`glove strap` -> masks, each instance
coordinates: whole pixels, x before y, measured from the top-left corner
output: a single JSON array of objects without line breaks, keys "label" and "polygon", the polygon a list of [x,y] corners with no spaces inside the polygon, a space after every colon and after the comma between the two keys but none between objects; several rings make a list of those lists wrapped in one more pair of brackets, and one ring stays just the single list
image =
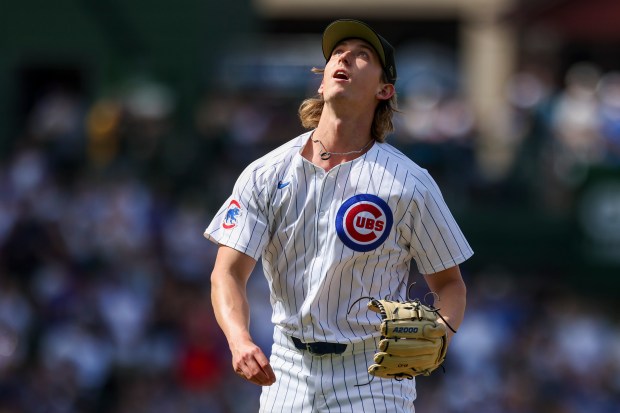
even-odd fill
[{"label": "glove strap", "polygon": [[431,308],[442,320],[445,324],[452,332],[456,334],[457,332],[447,321],[444,317],[440,314],[439,309],[434,309],[436,308],[432,307]]}]

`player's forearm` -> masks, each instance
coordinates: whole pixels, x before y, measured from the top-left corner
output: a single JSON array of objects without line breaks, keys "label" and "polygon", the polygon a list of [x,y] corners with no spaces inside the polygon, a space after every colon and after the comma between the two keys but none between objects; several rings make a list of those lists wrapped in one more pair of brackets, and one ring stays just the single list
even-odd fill
[{"label": "player's forearm", "polygon": [[[435,274],[424,276],[431,290],[436,294],[434,304],[435,307],[439,309],[441,315],[453,330],[458,330],[463,320],[466,306],[466,287],[461,275],[459,267],[455,266]],[[448,330],[448,337],[451,338],[453,332]]]},{"label": "player's forearm", "polygon": [[[466,303],[466,288],[464,283],[459,280],[454,280],[443,285],[434,291],[437,295],[438,299],[436,299],[434,305],[439,309],[442,316],[452,329],[458,330],[464,318]],[[448,331],[448,335],[450,338],[453,333],[452,331]]]},{"label": "player's forearm", "polygon": [[216,319],[220,327],[224,333],[229,343],[233,343],[238,340],[250,338],[249,328],[250,320],[250,312],[246,292],[246,282],[230,274],[224,273],[216,273],[215,270],[211,277],[211,297]]},{"label": "player's forearm", "polygon": [[246,291],[246,285],[256,261],[247,255],[225,246],[220,246],[211,276],[211,297],[216,319],[230,344],[243,340],[250,339],[249,329],[250,317],[250,311]]}]

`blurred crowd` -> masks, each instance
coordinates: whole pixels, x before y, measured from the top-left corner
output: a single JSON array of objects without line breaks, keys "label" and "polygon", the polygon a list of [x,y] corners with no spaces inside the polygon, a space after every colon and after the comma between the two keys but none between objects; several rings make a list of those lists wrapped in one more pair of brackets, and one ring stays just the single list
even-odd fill
[{"label": "blurred crowd", "polygon": [[620,72],[603,70],[592,62],[578,62],[568,67],[562,80],[553,75],[552,67],[543,66],[535,62],[525,66],[508,80],[505,89],[505,97],[510,110],[510,129],[506,136],[498,137],[512,152],[499,178],[486,176],[477,164],[476,149],[482,144],[476,140],[477,133],[475,115],[457,87],[446,85],[457,81],[449,82],[432,67],[417,76],[400,97],[402,116],[397,117],[397,130],[392,138],[398,147],[432,172],[446,190],[446,196],[454,202],[474,203],[480,201],[491,201],[494,195],[503,203],[517,202],[557,214],[570,213],[575,206],[576,197],[594,170],[620,170]]},{"label": "blurred crowd", "polygon": [[[216,324],[210,302],[208,280],[217,249],[202,237],[202,232],[231,189],[238,173],[253,159],[301,131],[295,115],[299,100],[255,93],[211,93],[193,109],[189,128],[178,116],[174,93],[160,83],[142,77],[93,102],[69,89],[53,88],[40,96],[25,117],[24,128],[0,163],[0,413],[254,413],[260,389],[239,379],[232,371],[227,343]],[[520,284],[518,275],[496,270],[472,273],[464,267],[470,297],[466,320],[453,343],[445,372],[418,379],[418,412],[612,413],[620,403],[620,322],[610,302],[583,299],[557,278],[545,280],[545,273],[532,275],[539,282]],[[586,166],[596,163],[620,167],[620,75],[612,73],[601,74],[591,66],[579,66],[568,74],[566,87],[556,93],[530,73],[516,76],[508,95],[515,109],[515,132],[520,141],[515,171],[505,179],[515,179],[522,163],[547,167],[546,157],[553,157],[551,176],[570,190]],[[447,198],[468,198],[480,193],[483,180],[475,168],[475,119],[466,104],[457,95],[425,92],[426,100],[403,96],[402,128],[392,142],[434,173]],[[259,344],[269,353],[271,334],[268,293],[258,265],[248,289],[252,306],[252,331]],[[546,134],[535,127],[542,120]]]},{"label": "blurred crowd", "polygon": [[620,167],[620,71],[604,71],[592,62],[578,62],[569,67],[559,83],[563,86],[558,89],[549,68],[534,65],[516,74],[507,85],[507,97],[514,110],[513,126],[515,133],[517,151],[513,169],[515,181],[531,195],[540,199],[539,205],[558,212],[574,206],[575,196],[587,181],[593,170],[601,169],[618,171]]},{"label": "blurred crowd", "polygon": [[558,278],[544,279],[549,275],[540,273],[539,277],[522,281],[513,275],[493,269],[468,281],[468,306],[465,320],[453,340],[445,364],[445,371],[417,379],[418,397],[417,412],[536,413],[571,413],[586,412],[609,413],[616,412],[620,403],[620,321],[612,305],[585,296]]}]

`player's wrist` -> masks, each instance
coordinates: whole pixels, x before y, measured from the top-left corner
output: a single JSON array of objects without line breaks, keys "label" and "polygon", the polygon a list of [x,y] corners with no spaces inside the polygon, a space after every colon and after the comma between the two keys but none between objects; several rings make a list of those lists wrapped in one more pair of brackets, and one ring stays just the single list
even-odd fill
[{"label": "player's wrist", "polygon": [[226,336],[228,344],[230,348],[246,345],[249,343],[253,343],[253,339],[250,334],[248,330],[236,330],[234,331],[229,331]]}]

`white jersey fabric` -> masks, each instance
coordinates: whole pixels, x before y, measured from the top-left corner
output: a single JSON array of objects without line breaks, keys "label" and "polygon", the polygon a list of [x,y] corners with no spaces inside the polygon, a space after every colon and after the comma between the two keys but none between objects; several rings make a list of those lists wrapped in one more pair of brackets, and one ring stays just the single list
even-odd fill
[{"label": "white jersey fabric", "polygon": [[250,164],[240,176],[231,195],[210,223],[204,234],[210,241],[233,248],[258,260],[262,257],[263,270],[270,288],[270,300],[273,308],[272,321],[284,334],[297,337],[306,342],[324,341],[353,344],[379,336],[377,315],[368,311],[363,297],[405,299],[411,260],[415,260],[419,271],[425,274],[435,273],[461,263],[471,256],[473,252],[445,203],[439,188],[428,173],[388,143],[375,143],[363,156],[337,166],[327,172],[301,156],[300,151],[313,132],[308,132],[292,140]]},{"label": "white jersey fabric", "polygon": [[367,371],[368,366],[374,363],[373,358],[379,343],[378,337],[348,345],[346,351],[340,355],[329,354],[322,356],[314,356],[305,351],[297,350],[290,339],[277,328],[274,328],[274,340],[270,362],[276,377],[276,382],[270,386],[264,386],[261,392],[259,413],[381,413],[415,413],[414,401],[417,395],[414,380],[387,380],[370,376]]}]

